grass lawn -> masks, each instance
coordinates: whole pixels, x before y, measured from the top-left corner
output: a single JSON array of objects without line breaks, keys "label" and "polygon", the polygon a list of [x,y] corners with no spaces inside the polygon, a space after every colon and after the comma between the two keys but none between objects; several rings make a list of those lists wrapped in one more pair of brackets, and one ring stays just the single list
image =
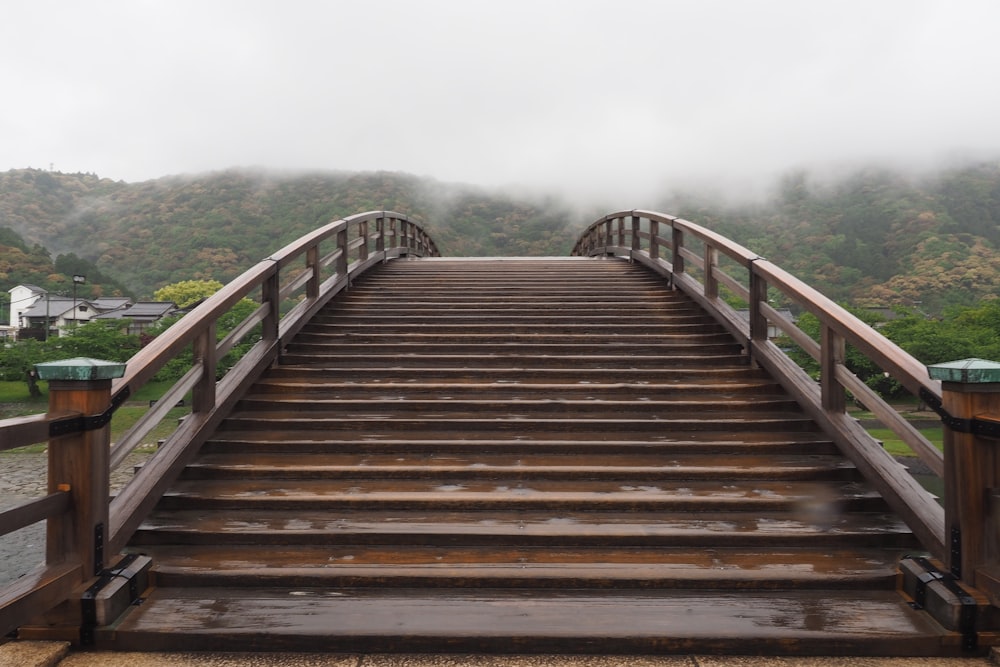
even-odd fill
[{"label": "grass lawn", "polygon": [[[38,382],[43,395],[37,398],[30,397],[26,383],[19,381],[11,382],[0,382],[0,419],[46,412],[48,407],[48,395],[47,382]],[[130,397],[126,403],[115,412],[111,424],[111,438],[114,443],[148,411],[149,401],[157,399],[171,386],[172,382],[151,382]],[[188,408],[172,408],[165,417],[145,438],[142,446],[154,447],[158,441],[166,437],[176,428],[178,419],[188,413]],[[9,451],[16,452],[40,452],[45,450],[46,444],[41,443]]]},{"label": "grass lawn", "polygon": [[[914,457],[915,455],[909,447],[905,444],[889,429],[868,429],[868,432],[876,439],[882,441],[887,452],[894,456]],[[943,427],[935,427],[937,428],[921,429],[921,433],[933,444],[940,450],[943,450]]]}]

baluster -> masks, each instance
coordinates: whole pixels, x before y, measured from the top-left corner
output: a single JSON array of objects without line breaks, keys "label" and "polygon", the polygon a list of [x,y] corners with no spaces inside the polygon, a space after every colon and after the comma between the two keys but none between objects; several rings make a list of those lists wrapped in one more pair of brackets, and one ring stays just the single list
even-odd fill
[{"label": "baluster", "polygon": [[706,241],[704,251],[704,266],[703,270],[704,274],[704,288],[705,296],[712,300],[718,299],[719,294],[718,280],[715,275],[714,269],[717,265],[718,261],[718,250]]},{"label": "baluster", "polygon": [[337,233],[336,240],[337,247],[341,251],[336,262],[336,271],[338,276],[343,277],[347,277],[348,257],[348,236],[347,225]]},{"label": "baluster", "polygon": [[202,374],[192,391],[192,411],[197,413],[204,412],[210,412],[216,405],[216,379],[217,361],[216,347],[217,343],[216,328],[216,322],[212,321],[193,341],[193,351],[194,363],[202,367]]},{"label": "baluster", "polygon": [[386,219],[385,216],[376,217],[376,253],[383,253],[385,249],[385,223]]},{"label": "baluster", "polygon": [[359,223],[359,236],[361,240],[358,253],[358,258],[361,262],[368,258],[369,250],[369,242],[368,231],[369,225],[368,220],[364,220]]},{"label": "baluster", "polygon": [[824,323],[821,330],[821,397],[822,405],[828,412],[837,413],[843,413],[846,408],[846,391],[836,378],[836,371],[838,367],[843,365],[845,361],[846,348],[844,339]]},{"label": "baluster", "polygon": [[672,273],[677,274],[684,273],[685,269],[684,259],[681,253],[681,249],[684,241],[683,230],[672,224]]}]

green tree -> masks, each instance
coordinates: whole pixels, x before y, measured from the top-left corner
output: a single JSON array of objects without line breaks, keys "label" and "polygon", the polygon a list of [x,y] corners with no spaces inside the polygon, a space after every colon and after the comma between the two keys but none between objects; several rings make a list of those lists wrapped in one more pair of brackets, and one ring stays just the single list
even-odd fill
[{"label": "green tree", "polygon": [[125,362],[140,349],[139,336],[127,333],[130,322],[127,318],[117,320],[96,320],[70,330],[67,336],[56,339],[67,357],[79,356],[112,361]]},{"label": "green tree", "polygon": [[171,301],[181,308],[185,308],[214,294],[223,287],[222,283],[216,280],[203,280],[185,280],[167,285],[154,292],[154,299],[161,301]]},{"label": "green tree", "polygon": [[[241,323],[256,309],[258,304],[250,299],[244,298],[239,301],[226,313],[221,316],[217,323],[217,340],[221,341],[229,332]],[[217,377],[221,378],[260,338],[260,328],[258,325],[231,349],[227,355],[217,362]],[[179,379],[193,364],[193,350],[189,346],[164,366],[156,376],[157,381],[173,381]],[[151,338],[160,335],[188,315],[181,315],[163,319],[147,332]],[[213,281],[185,281],[193,283]]]}]

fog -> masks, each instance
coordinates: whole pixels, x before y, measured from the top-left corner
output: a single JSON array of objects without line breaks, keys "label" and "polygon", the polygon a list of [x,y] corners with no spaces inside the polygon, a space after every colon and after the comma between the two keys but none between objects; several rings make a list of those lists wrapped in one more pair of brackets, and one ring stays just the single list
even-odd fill
[{"label": "fog", "polygon": [[802,2],[798,0],[611,0],[410,1],[110,0],[87,4],[68,0],[35,0],[5,5],[1,31],[0,169],[32,167],[134,181],[238,167],[293,169],[402,171],[443,181],[552,193],[587,205],[617,209],[644,206],[672,191],[704,187],[738,196],[759,193],[784,172],[801,168],[828,173],[870,163],[921,170],[959,161],[1000,157],[999,50],[994,43],[1000,8],[996,0]]}]

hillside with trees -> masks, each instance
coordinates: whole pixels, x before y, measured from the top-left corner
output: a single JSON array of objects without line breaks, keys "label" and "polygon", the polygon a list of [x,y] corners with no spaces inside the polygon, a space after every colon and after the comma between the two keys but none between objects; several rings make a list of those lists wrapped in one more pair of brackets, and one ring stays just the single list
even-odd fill
[{"label": "hillside with trees", "polygon": [[[366,210],[393,209],[422,219],[444,254],[454,256],[566,255],[578,233],[590,220],[575,218],[567,204],[545,197],[520,197],[476,187],[442,183],[401,173],[277,173],[258,170],[232,170],[195,176],[178,176],[131,184],[87,174],[66,174],[29,169],[0,173],[0,290],[27,281],[57,291],[66,289],[73,272],[88,275],[88,295],[123,293],[146,299],[164,285],[187,280],[217,280],[224,283],[286,243],[331,220]],[[864,307],[903,306],[938,315],[951,305],[974,305],[1000,293],[1000,162],[990,162],[947,170],[919,178],[879,169],[861,170],[838,179],[821,180],[806,172],[788,174],[765,201],[739,206],[680,193],[644,205],[677,214],[719,231],[771,259],[837,300]]]},{"label": "hillside with trees", "polygon": [[993,162],[947,171],[919,179],[884,170],[862,170],[834,183],[813,181],[806,172],[787,175],[768,202],[750,207],[723,207],[681,196],[678,214],[724,233],[778,264],[834,299],[864,307],[906,306],[937,315],[952,305],[972,305],[1000,294],[1000,163]]},{"label": "hillside with trees", "polygon": [[[228,281],[285,244],[327,222],[365,210],[387,209],[412,215],[423,221],[445,254],[473,256],[502,255],[567,255],[573,241],[568,212],[547,202],[533,202],[466,186],[447,185],[403,174],[385,173],[340,174],[336,173],[275,174],[258,171],[233,170],[194,177],[172,177],[134,184],[115,183],[86,174],[62,174],[31,170],[18,170],[0,174],[0,226],[9,228],[37,246],[57,252],[72,252],[110,273],[134,295],[147,297],[161,286],[187,279]],[[22,280],[23,273],[0,280],[0,288],[9,289],[8,282]]]}]

